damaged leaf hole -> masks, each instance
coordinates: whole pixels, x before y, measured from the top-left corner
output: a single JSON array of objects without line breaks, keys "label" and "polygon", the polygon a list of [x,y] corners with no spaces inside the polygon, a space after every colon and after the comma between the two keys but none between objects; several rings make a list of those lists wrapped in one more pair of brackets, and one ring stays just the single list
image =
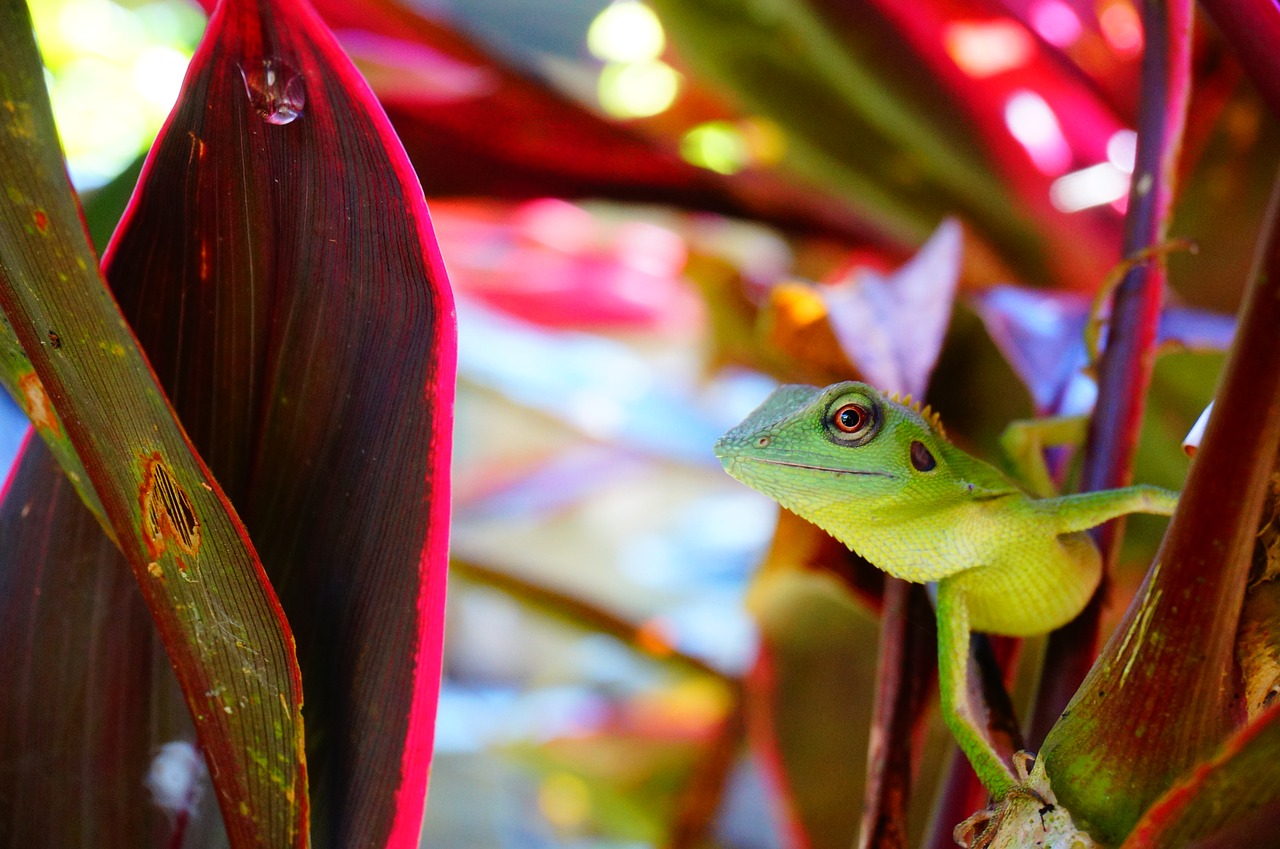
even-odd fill
[{"label": "damaged leaf hole", "polygon": [[185,553],[195,557],[200,546],[200,524],[189,496],[176,480],[158,451],[144,458],[144,473],[140,492],[143,532],[152,557],[157,557],[167,548],[167,542],[173,542]]}]

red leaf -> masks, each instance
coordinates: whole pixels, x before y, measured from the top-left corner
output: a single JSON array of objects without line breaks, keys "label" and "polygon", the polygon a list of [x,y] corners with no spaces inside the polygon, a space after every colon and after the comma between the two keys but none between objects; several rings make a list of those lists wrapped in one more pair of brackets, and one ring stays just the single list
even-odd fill
[{"label": "red leaf", "polygon": [[[1262,845],[1258,840],[1275,838],[1277,815],[1280,811],[1280,704],[1276,704],[1227,739],[1214,757],[1187,774],[1149,809],[1121,849],[1150,849],[1181,846],[1224,832],[1233,832],[1237,841],[1215,845]],[[1254,840],[1245,842],[1242,827],[1254,830]]]},{"label": "red leaf", "polygon": [[193,438],[244,517],[296,634],[305,685],[317,844],[416,846],[430,758],[440,661],[455,340],[452,302],[418,183],[380,108],[315,13],[301,0],[231,0],[215,10],[177,106],[146,163],[140,187],[105,258],[107,276]]},{"label": "red leaf", "polygon": [[[358,31],[360,40],[387,39],[400,46],[392,60],[384,50],[380,61],[402,61],[403,74],[378,74],[372,84],[420,174],[427,195],[524,199],[554,196],[563,198],[600,197],[648,203],[661,203],[764,220],[787,228],[810,230],[860,241],[879,228],[878,223],[857,218],[849,205],[831,194],[800,186],[785,175],[757,168],[728,177],[687,163],[678,154],[678,140],[669,128],[607,121],[544,84],[528,78],[461,35],[402,4],[376,0],[316,0],[316,9],[345,41]],[[425,53],[415,53],[409,45],[430,50],[432,73],[424,77]],[[714,116],[682,119],[680,127]],[[452,97],[437,96],[443,88],[453,93]],[[688,86],[703,85],[696,79],[688,79]]]},{"label": "red leaf", "polygon": [[[152,621],[124,557],[106,537],[40,439],[29,439],[7,484],[0,508],[0,550],[5,554],[0,574],[0,705],[0,763],[0,797],[5,800],[0,842],[7,846],[144,846],[173,826],[151,802],[141,780],[156,749],[165,741],[195,739],[186,708]],[[197,808],[221,825],[211,798]]]},{"label": "red leaf", "polygon": [[[181,686],[213,774],[232,847],[307,845],[307,790],[301,714],[301,677],[288,624],[242,523],[189,440],[98,271],[63,164],[26,9],[19,3],[0,4],[0,83],[19,132],[0,133],[0,172],[5,173],[10,203],[0,206],[0,302],[13,334],[5,345],[20,344],[82,463],[63,469],[70,475],[86,473],[141,590]],[[46,418],[40,430],[54,432]]]}]

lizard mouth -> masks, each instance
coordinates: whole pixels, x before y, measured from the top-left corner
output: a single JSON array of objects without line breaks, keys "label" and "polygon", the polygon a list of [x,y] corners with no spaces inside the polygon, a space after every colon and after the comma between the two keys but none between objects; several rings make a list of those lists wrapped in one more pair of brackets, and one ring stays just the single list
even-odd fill
[{"label": "lizard mouth", "polygon": [[842,475],[875,476],[893,479],[894,475],[881,471],[860,470],[836,468],[803,463],[754,457],[740,457],[738,461],[746,461],[811,471],[825,472]]}]

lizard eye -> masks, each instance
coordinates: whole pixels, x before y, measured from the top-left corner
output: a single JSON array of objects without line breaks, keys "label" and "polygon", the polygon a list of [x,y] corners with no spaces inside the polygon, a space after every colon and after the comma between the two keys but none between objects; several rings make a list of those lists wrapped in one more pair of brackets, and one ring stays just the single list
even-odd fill
[{"label": "lizard eye", "polygon": [[829,400],[822,422],[827,438],[837,445],[847,448],[855,448],[866,444],[875,438],[882,425],[882,409],[876,399],[860,392],[846,391]]},{"label": "lizard eye", "polygon": [[850,434],[857,434],[866,428],[871,421],[871,415],[867,408],[858,404],[847,404],[838,408],[832,415],[832,422],[840,431]]}]

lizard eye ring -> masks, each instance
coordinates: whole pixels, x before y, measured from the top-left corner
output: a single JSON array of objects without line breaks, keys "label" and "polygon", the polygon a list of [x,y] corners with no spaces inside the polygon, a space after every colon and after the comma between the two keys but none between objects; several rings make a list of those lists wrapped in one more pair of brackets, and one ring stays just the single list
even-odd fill
[{"label": "lizard eye ring", "polygon": [[834,444],[849,448],[862,446],[875,438],[883,425],[883,409],[876,399],[868,396],[864,393],[846,391],[838,394],[828,400],[822,421],[826,436]]},{"label": "lizard eye ring", "polygon": [[850,403],[841,406],[832,413],[831,418],[832,423],[840,432],[851,435],[857,435],[869,427],[873,420],[871,413],[867,408],[859,404]]}]

